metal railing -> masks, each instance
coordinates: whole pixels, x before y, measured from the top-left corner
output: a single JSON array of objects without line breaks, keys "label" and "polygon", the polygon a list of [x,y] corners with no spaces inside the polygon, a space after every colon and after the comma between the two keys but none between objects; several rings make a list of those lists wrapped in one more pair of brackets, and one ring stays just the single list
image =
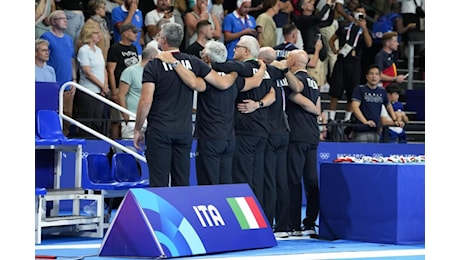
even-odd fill
[{"label": "metal railing", "polygon": [[425,44],[425,41],[409,41],[408,44],[409,57],[408,58],[408,71],[409,75],[407,81],[408,81],[407,85],[407,89],[412,90],[413,88],[414,78],[413,80],[414,68],[415,49],[415,45],[420,45]]},{"label": "metal railing", "polygon": [[62,124],[62,120],[65,120],[70,123],[75,125],[80,128],[104,141],[118,148],[127,153],[132,154],[136,158],[141,161],[146,162],[146,158],[121,144],[94,130],[91,128],[68,116],[63,113],[63,96],[66,86],[74,86],[79,90],[108,105],[114,108],[135,118],[137,114],[135,114],[121,106],[97,94],[83,86],[77,83],[73,82],[66,82],[60,87],[59,94],[59,113],[61,120],[61,126]]}]

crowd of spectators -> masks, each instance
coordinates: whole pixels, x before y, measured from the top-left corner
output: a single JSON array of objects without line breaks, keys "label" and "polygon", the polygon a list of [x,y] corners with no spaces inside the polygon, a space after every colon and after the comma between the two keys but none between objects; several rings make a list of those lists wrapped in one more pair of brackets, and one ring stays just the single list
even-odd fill
[{"label": "crowd of spectators", "polygon": [[[207,41],[219,41],[227,46],[228,60],[232,60],[236,42],[244,35],[251,35],[256,37],[261,47],[273,47],[287,53],[284,49],[287,45],[290,50],[301,49],[306,51],[310,59],[307,69],[309,73],[317,82],[321,92],[329,93],[333,101],[325,115],[327,119],[335,120],[338,99],[343,99],[344,91],[337,91],[338,80],[348,89],[347,100],[350,105],[352,88],[366,83],[366,69],[374,63],[381,64],[373,58],[383,48],[381,41],[373,39],[373,44],[369,46],[369,37],[373,23],[379,17],[391,13],[394,23],[393,31],[400,46],[396,49],[392,48],[394,61],[398,57],[407,57],[407,41],[412,40],[424,40],[424,18],[417,14],[417,6],[425,7],[424,0],[295,0],[268,0],[262,1],[248,0],[226,1],[196,0],[57,0],[36,0],[35,9],[35,38],[49,40],[49,59],[43,63],[55,69],[56,81],[60,84],[70,81],[85,82],[85,77],[76,56],[84,44],[81,38],[84,27],[93,26],[101,35],[95,44],[102,52],[108,74],[107,82],[101,82],[99,92],[119,104],[118,90],[120,70],[113,76],[114,66],[119,63],[109,57],[109,49],[118,45],[124,48],[121,29],[123,25],[134,26],[132,44],[136,49],[138,58],[125,66],[132,65],[140,61],[143,49],[150,46],[158,49],[158,36],[164,23],[176,23],[182,26],[185,32],[179,50],[199,56]],[[362,32],[355,45],[351,44],[350,57],[356,57],[356,64],[340,65],[352,68],[353,73],[344,72],[346,77],[354,74],[352,82],[346,78],[338,79],[334,70],[336,64],[347,38],[346,34],[342,35],[350,24],[355,24]],[[62,39],[55,32],[58,27],[66,35],[65,39],[72,42],[73,50],[68,51],[66,55],[72,56],[69,61],[58,54],[53,41]],[[72,116],[73,97],[76,91],[71,89],[67,96],[67,113]],[[113,138],[120,138],[120,124],[114,124],[109,135]],[[104,115],[107,119],[122,120],[122,117],[113,117],[106,107]],[[350,120],[351,109],[348,105],[345,120]],[[395,75],[397,84],[406,79],[399,75]],[[384,87],[391,82],[383,74]],[[424,51],[424,45],[417,47],[419,52]],[[106,83],[111,93],[105,93]],[[356,13],[363,14],[363,18],[358,17]],[[283,27],[287,30],[283,36]]]}]

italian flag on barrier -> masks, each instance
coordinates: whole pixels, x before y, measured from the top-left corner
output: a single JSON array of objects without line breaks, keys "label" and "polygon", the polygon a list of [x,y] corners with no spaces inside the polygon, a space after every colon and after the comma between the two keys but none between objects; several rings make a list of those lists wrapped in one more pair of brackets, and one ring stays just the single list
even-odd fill
[{"label": "italian flag on barrier", "polygon": [[247,196],[249,197],[242,197],[226,198],[242,229],[253,229],[266,228],[267,224],[263,215],[256,202],[253,197]]}]

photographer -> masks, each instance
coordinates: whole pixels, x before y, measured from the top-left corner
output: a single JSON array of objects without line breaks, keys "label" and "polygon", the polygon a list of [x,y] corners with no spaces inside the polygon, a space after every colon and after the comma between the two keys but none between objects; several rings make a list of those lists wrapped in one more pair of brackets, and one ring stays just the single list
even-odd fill
[{"label": "photographer", "polygon": [[[364,50],[372,46],[372,39],[367,27],[366,20],[366,11],[363,5],[357,5],[353,12],[354,22],[341,24],[335,33],[329,40],[329,45],[332,51],[338,54],[336,63],[335,63],[331,78],[329,94],[331,98],[328,119],[335,120],[338,99],[342,97],[345,90],[347,101],[347,106],[344,121],[350,120],[351,116],[351,98],[354,88],[359,85],[361,76],[361,61]],[[339,41],[339,49],[337,49],[334,43],[337,38]]]}]

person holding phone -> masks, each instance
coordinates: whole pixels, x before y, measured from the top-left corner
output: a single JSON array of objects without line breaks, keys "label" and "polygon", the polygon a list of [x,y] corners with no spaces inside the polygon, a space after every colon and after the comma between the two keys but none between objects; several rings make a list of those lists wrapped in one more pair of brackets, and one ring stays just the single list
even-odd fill
[{"label": "person holding phone", "polygon": [[[184,24],[179,12],[177,11],[174,10],[174,5],[173,0],[155,0],[156,9],[153,10],[147,13],[145,17],[145,22],[144,24],[147,31],[146,36],[146,43],[147,43],[153,40],[160,30],[158,24],[160,20],[164,19],[174,23],[178,23],[183,27]],[[176,15],[176,11],[178,15]]]},{"label": "person holding phone", "polygon": [[[345,92],[347,102],[345,115],[343,120],[348,122],[351,118],[352,112],[351,108],[352,96],[353,91],[360,83],[362,67],[361,62],[363,55],[365,49],[372,46],[372,38],[368,29],[366,19],[366,8],[362,5],[356,5],[353,11],[354,21],[349,23],[340,23],[339,27],[329,40],[328,43],[333,53],[337,54],[337,59],[334,66],[329,84],[330,88],[328,93],[331,98],[328,113],[328,119],[334,121],[339,100]],[[336,39],[339,42],[338,47],[335,43]]]},{"label": "person holding phone", "polygon": [[408,76],[408,74],[405,75],[401,74],[398,75],[396,66],[398,46],[399,46],[398,37],[397,32],[388,32],[383,34],[382,39],[382,49],[376,54],[375,59],[375,64],[379,67],[382,72],[381,77],[381,82],[383,87],[395,82],[398,83],[402,83]]},{"label": "person holding phone", "polygon": [[[320,28],[326,27],[331,25],[334,19],[333,15],[328,15],[326,20],[322,19],[329,13],[334,13],[334,6],[331,0],[327,0],[326,3],[319,12],[316,11],[315,0],[302,0],[299,2],[302,10],[302,14],[298,16],[295,16],[295,24],[300,31],[303,41],[303,48],[309,55],[310,60],[307,70],[310,76],[316,80],[319,86],[325,85],[326,81],[326,65],[324,62],[327,56],[327,49],[323,48],[322,39],[318,38],[318,34],[321,35]],[[318,52],[318,59],[315,60],[315,53]],[[319,39],[321,44],[319,49],[317,43]]]}]

